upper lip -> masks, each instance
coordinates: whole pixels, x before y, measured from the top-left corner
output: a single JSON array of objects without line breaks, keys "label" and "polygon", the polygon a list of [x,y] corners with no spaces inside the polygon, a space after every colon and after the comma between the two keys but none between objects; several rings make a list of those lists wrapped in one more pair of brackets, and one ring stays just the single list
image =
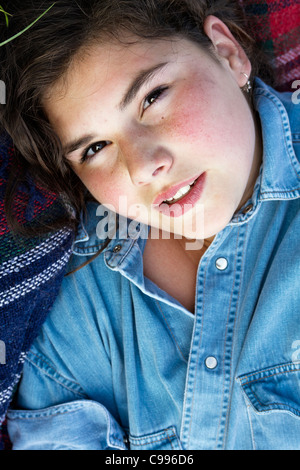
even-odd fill
[{"label": "upper lip", "polygon": [[153,205],[157,206],[159,205],[168,199],[169,199],[173,198],[180,189],[188,185],[190,185],[194,183],[196,179],[198,179],[201,175],[202,174],[198,174],[198,175],[181,182],[175,185],[170,187],[169,189],[164,192],[159,194],[155,199],[153,203]]}]

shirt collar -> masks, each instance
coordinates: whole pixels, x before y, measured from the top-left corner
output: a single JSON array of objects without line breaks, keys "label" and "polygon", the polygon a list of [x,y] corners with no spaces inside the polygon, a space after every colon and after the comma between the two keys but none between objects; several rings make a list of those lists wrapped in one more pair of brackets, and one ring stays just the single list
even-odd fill
[{"label": "shirt collar", "polygon": [[292,199],[300,197],[300,165],[295,153],[293,145],[293,130],[290,125],[290,118],[289,114],[296,114],[300,117],[299,110],[292,102],[292,93],[279,93],[269,87],[263,82],[256,77],[255,82],[253,99],[254,107],[258,113],[261,121],[263,144],[263,162],[260,175],[260,184],[258,198],[259,200],[282,199]]},{"label": "shirt collar", "polygon": [[[255,109],[259,115],[261,123],[263,143],[263,162],[254,189],[251,199],[233,217],[229,225],[245,223],[254,215],[259,202],[270,200],[281,200],[294,199],[300,197],[300,166],[293,147],[293,133],[290,126],[289,115],[292,111],[299,114],[299,110],[292,109],[291,93],[278,93],[256,77],[254,83],[253,100]],[[149,228],[142,224],[132,231],[132,221],[116,215],[96,202],[89,202],[84,216],[82,215],[76,238],[73,247],[73,253],[80,256],[93,255],[100,250],[109,251],[109,263],[111,267],[117,266],[132,248],[143,251]],[[102,235],[105,223],[111,224],[108,238],[104,239]]]},{"label": "shirt collar", "polygon": [[77,235],[73,244],[73,254],[80,256],[91,256],[100,251],[109,252],[109,263],[111,267],[117,266],[120,262],[134,246],[142,252],[147,238],[149,229],[146,225],[138,223],[125,217],[120,216],[98,203],[90,201],[86,205],[86,212],[81,214],[81,220],[77,231]]}]

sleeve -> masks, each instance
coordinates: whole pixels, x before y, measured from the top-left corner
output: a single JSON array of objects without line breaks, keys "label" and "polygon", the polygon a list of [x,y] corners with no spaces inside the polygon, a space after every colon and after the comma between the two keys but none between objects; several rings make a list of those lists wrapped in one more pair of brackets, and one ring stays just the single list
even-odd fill
[{"label": "sleeve", "polygon": [[[7,416],[7,426],[13,450],[126,450],[126,435],[115,419],[104,406],[97,402],[86,398],[82,393],[78,384],[58,374],[38,356],[31,351],[24,367],[22,380],[19,389],[17,406],[22,409],[10,409]],[[55,398],[55,402],[60,404],[38,409],[27,409],[31,406],[37,406],[45,401],[45,397],[50,404]],[[26,389],[26,399],[23,397]]]}]

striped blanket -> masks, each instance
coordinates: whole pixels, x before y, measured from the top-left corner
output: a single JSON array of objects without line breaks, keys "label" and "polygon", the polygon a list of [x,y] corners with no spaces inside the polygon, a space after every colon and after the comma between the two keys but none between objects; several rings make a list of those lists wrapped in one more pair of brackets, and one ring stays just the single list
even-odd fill
[{"label": "striped blanket", "polygon": [[[14,237],[8,227],[4,211],[4,196],[13,149],[11,140],[6,136],[0,143],[0,426],[3,421],[15,387],[20,377],[22,366],[29,348],[43,322],[57,295],[71,252],[71,247],[73,240],[73,233],[68,229],[61,230],[43,237],[29,238]],[[29,178],[27,185],[20,187],[16,196],[15,207],[16,218],[23,224],[49,223],[60,215],[64,209],[56,196],[36,187]],[[0,449],[4,447],[4,443],[0,443]],[[7,447],[7,438],[4,439]]]}]

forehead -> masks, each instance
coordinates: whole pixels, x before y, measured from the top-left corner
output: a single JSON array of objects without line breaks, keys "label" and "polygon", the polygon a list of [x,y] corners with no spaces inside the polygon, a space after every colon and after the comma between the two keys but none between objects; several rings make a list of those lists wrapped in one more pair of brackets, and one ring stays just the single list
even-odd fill
[{"label": "forehead", "polygon": [[84,96],[87,89],[91,92],[97,92],[103,86],[110,86],[113,90],[117,83],[124,84],[133,77],[136,72],[153,64],[165,62],[171,62],[187,60],[191,53],[191,46],[200,50],[199,46],[195,45],[188,40],[177,37],[157,40],[142,40],[133,36],[128,38],[123,42],[116,40],[108,42],[95,43],[87,47],[82,48],[75,56],[66,73],[55,83],[48,90],[44,97],[43,103],[47,109],[50,103],[67,98],[75,97]]}]

